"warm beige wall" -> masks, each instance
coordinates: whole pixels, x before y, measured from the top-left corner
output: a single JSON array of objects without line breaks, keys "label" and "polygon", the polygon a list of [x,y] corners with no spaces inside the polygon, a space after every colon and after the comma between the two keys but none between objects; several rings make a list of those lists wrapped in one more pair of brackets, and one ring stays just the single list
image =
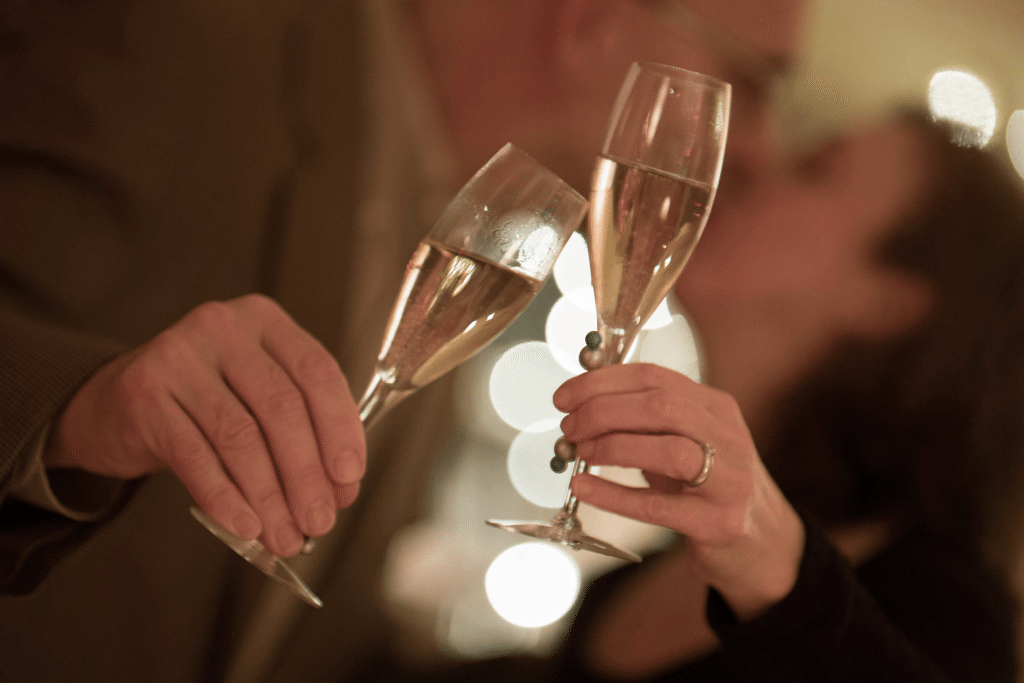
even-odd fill
[{"label": "warm beige wall", "polygon": [[943,67],[966,68],[985,79],[994,92],[1000,113],[996,142],[1002,143],[1001,130],[1012,110],[1024,108],[1024,0],[812,0],[807,14],[793,82],[787,88],[786,122],[798,133],[813,132],[830,125],[875,112],[900,97],[923,97],[932,72]]}]

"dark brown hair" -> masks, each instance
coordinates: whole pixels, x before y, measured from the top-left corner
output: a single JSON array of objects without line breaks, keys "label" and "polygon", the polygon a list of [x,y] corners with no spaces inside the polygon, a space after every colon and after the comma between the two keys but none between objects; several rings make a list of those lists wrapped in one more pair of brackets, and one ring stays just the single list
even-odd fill
[{"label": "dark brown hair", "polygon": [[880,248],[882,262],[920,274],[933,284],[937,297],[932,311],[921,326],[903,338],[884,344],[849,343],[838,349],[814,376],[784,402],[780,421],[761,446],[766,464],[792,501],[833,524],[892,514],[982,552],[1005,570],[1014,558],[1022,535],[1016,524],[1024,508],[1021,473],[1024,445],[1024,181],[995,153],[951,144],[950,130],[918,112],[901,112],[900,119],[922,134],[932,177],[927,193]]}]

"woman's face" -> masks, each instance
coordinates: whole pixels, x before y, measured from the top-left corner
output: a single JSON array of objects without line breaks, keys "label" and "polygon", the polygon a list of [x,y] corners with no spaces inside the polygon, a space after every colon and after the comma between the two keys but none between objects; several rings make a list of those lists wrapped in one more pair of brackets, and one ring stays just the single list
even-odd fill
[{"label": "woman's face", "polygon": [[741,188],[724,187],[717,199],[708,224],[692,258],[677,283],[676,292],[706,343],[711,380],[730,376],[724,365],[745,369],[743,375],[784,375],[773,380],[776,384],[794,381],[840,337],[874,335],[889,328],[879,323],[900,314],[889,306],[902,283],[910,281],[874,259],[877,246],[922,196],[928,179],[923,140],[911,128],[895,123],[888,123],[834,140],[807,157],[767,168]]}]

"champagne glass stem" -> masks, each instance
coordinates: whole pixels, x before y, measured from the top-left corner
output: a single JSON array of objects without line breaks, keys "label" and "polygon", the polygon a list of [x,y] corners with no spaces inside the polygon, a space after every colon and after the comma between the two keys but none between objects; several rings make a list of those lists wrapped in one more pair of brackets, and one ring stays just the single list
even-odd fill
[{"label": "champagne glass stem", "polygon": [[369,430],[376,421],[392,407],[415,391],[415,389],[397,390],[394,385],[385,381],[379,371],[375,371],[363,396],[358,405],[361,420],[365,429]]},{"label": "champagne glass stem", "polygon": [[[570,486],[567,492],[566,498],[562,510],[566,515],[575,516],[579,505],[579,501],[574,495]],[[573,477],[580,473],[585,473],[589,471],[589,465],[580,459],[576,459],[572,475]]]},{"label": "champagne glass stem", "polygon": [[603,357],[603,361],[598,367],[624,363],[625,359],[635,340],[637,334],[637,330],[633,331],[611,328],[599,320],[598,331],[604,341],[603,347],[605,352]]},{"label": "champagne glass stem", "polygon": [[[613,364],[622,363],[635,337],[621,331],[617,334],[602,322],[599,321],[597,343],[595,347],[603,342],[604,353],[597,356],[598,361],[591,360],[584,366],[590,371]],[[562,510],[561,518],[575,518],[579,505],[579,500],[574,496],[570,484]],[[578,473],[586,473],[590,471],[589,465],[579,458],[575,458],[573,471],[571,477],[575,477]],[[587,343],[589,348],[592,340],[588,338]]]}]

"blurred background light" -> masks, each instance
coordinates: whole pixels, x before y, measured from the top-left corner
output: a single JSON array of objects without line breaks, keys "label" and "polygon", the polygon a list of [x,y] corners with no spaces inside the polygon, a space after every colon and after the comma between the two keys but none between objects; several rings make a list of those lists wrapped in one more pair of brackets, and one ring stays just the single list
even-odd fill
[{"label": "blurred background light", "polygon": [[581,233],[576,232],[571,235],[553,268],[553,277],[557,286],[564,296],[576,290],[591,286],[591,275],[590,271],[588,247],[585,239]]},{"label": "blurred background light", "polygon": [[573,375],[555,359],[548,344],[541,341],[527,341],[511,347],[498,358],[490,375],[490,398],[498,415],[509,425],[521,431],[542,432],[557,428],[563,415],[553,406],[552,399],[555,390]]},{"label": "blurred background light", "polygon": [[643,327],[644,330],[652,330],[667,326],[672,323],[672,314],[669,309],[668,298],[666,297],[655,310]]},{"label": "blurred background light", "polygon": [[567,468],[565,472],[558,474],[552,471],[549,464],[553,454],[555,441],[561,436],[562,431],[558,428],[543,432],[521,432],[511,443],[508,454],[507,467],[510,480],[516,491],[527,501],[540,507],[549,508],[560,508],[565,500],[573,468]]},{"label": "blurred background light", "polygon": [[[499,357],[520,341],[545,339],[550,309],[562,295],[589,316],[584,333],[596,326],[585,234],[574,234],[555,265],[553,282],[547,283],[533,305],[499,340],[458,369],[456,379],[458,432],[431,475],[437,478],[422,521],[401,533],[389,549],[388,591],[394,614],[408,631],[423,636],[416,643],[436,640],[437,647],[461,657],[478,658],[508,654],[550,655],[562,643],[570,621],[566,616],[542,627],[516,626],[498,615],[486,593],[484,574],[498,553],[525,540],[484,526],[485,518],[550,520],[552,501],[565,495],[561,476],[547,471],[543,475],[557,492],[547,502],[535,489],[509,481],[550,458],[548,445],[528,445],[534,439],[543,440],[547,431],[521,433],[499,416],[492,402],[492,370]],[[957,64],[961,71],[982,74],[988,86],[976,100],[998,128],[992,139],[1005,132],[1007,151],[1024,176],[1024,80],[1020,76],[1024,55],[1024,4],[1019,0],[905,0],[812,0],[805,24],[801,50],[775,89],[780,130],[792,144],[808,148],[838,131],[888,112],[894,103],[927,104],[927,85],[940,65]],[[636,359],[653,361],[688,374],[702,367],[699,340],[693,340],[684,319],[671,316],[666,327],[643,331],[638,339]],[[583,505],[579,511],[588,532],[644,555],[678,540],[674,533]],[[589,552],[566,552],[579,569],[584,584],[618,566],[622,561]],[[644,486],[643,476],[636,469],[604,467],[600,476],[631,486]],[[574,365],[583,338],[575,331],[571,336],[571,369],[552,359],[565,378],[580,371]],[[538,407],[550,404],[551,388],[531,393]],[[669,298],[669,313],[681,314]],[[511,443],[523,438],[513,454]],[[549,581],[542,571],[537,583]]]},{"label": "blurred background light", "polygon": [[997,109],[992,91],[984,81],[977,76],[967,71],[949,69],[937,71],[931,78],[928,89],[928,104],[930,112],[935,119],[952,123],[955,130],[955,141],[960,145],[983,147],[990,141],[994,133],[997,119]]},{"label": "blurred background light", "polygon": [[580,571],[574,560],[558,546],[550,543],[528,542],[512,546],[497,556],[487,570],[485,577],[486,594],[495,611],[508,622],[522,627],[539,627],[552,623],[566,614],[575,602],[580,590]]},{"label": "blurred background light", "polygon": [[1006,143],[1008,152],[1014,166],[1019,174],[1024,178],[1024,110],[1017,110],[1010,115],[1006,129]]},{"label": "blurred background light", "polygon": [[584,340],[587,333],[595,329],[596,321],[594,309],[587,311],[577,306],[566,295],[556,301],[548,314],[545,325],[545,338],[550,348],[550,353],[565,370],[575,376],[583,372],[578,359],[581,350],[585,344]]},{"label": "blurred background light", "polygon": [[688,321],[684,315],[679,313],[670,316],[670,324],[654,330],[645,331],[638,341],[634,362],[654,363],[681,373],[697,382],[702,382],[702,360],[698,345]]}]

